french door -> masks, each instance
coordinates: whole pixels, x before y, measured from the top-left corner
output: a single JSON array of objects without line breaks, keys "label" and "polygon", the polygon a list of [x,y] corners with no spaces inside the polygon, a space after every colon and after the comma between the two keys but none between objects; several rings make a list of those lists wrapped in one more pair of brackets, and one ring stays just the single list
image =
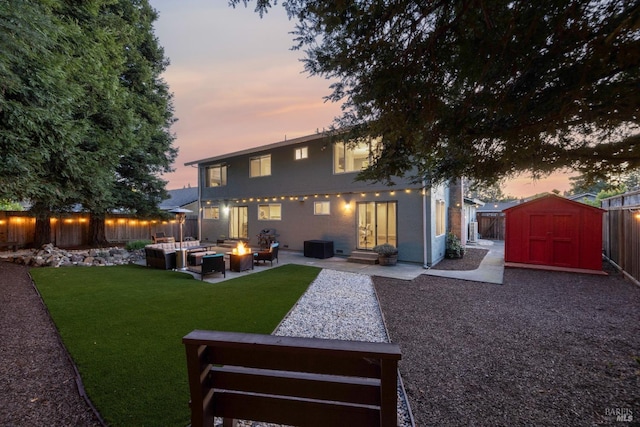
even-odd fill
[{"label": "french door", "polygon": [[357,205],[357,227],[358,231],[357,242],[357,249],[371,249],[375,246],[384,243],[388,243],[397,246],[397,202],[359,202]]},{"label": "french door", "polygon": [[248,239],[248,208],[245,206],[235,206],[230,208],[229,213],[229,237],[232,239]]}]

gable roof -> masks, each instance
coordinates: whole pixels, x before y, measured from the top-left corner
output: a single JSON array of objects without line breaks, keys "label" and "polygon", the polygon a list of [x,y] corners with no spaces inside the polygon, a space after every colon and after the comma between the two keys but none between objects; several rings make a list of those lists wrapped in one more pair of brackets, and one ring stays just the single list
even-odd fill
[{"label": "gable roof", "polygon": [[604,212],[604,210],[587,204],[576,201],[560,196],[553,194],[548,194],[541,197],[536,198],[531,200],[505,209],[505,214],[507,210],[508,211],[513,211],[524,207],[528,207],[540,203],[547,203],[551,201],[555,203],[580,207],[581,209],[597,211],[598,212]]},{"label": "gable roof", "polygon": [[204,163],[208,163],[227,159],[233,157],[249,154],[270,150],[291,145],[324,139],[330,135],[322,133],[317,133],[315,134],[309,135],[288,140],[286,139],[282,141],[270,144],[255,147],[230,153],[220,155],[199,160],[188,162],[183,165],[188,166]]},{"label": "gable roof", "polygon": [[190,187],[181,189],[169,190],[168,189],[169,197],[160,203],[159,208],[163,210],[169,210],[177,208],[183,207],[191,203],[197,202],[198,198],[198,187]]}]

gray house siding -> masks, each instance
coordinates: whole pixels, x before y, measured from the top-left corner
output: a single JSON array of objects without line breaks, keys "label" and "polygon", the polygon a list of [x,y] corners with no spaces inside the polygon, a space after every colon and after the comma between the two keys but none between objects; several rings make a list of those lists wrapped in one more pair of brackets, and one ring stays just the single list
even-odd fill
[{"label": "gray house siding", "polygon": [[[199,171],[199,186],[201,190],[201,206],[219,206],[219,219],[201,219],[201,240],[216,240],[222,235],[229,236],[229,208],[242,206],[247,208],[248,220],[248,237],[250,244],[256,245],[258,232],[267,228],[276,229],[281,247],[302,252],[305,240],[333,240],[336,254],[347,256],[358,247],[358,203],[369,202],[392,202],[396,204],[397,243],[400,261],[433,264],[444,256],[444,236],[432,236],[436,221],[432,214],[434,206],[430,190],[424,196],[420,187],[398,178],[394,187],[355,181],[356,173],[333,173],[333,145],[329,140],[318,136],[312,136],[245,151],[198,161]],[[206,168],[215,165],[227,165],[227,185],[215,187],[206,187]],[[250,177],[250,158],[263,155],[271,155],[271,176]],[[281,218],[277,220],[260,220],[258,206],[267,203],[281,205]],[[314,215],[314,203],[318,201],[328,201],[330,205],[330,215]],[[308,147],[308,159],[294,160],[295,148]],[[426,219],[422,215],[426,207]],[[444,198],[447,192],[442,190]]]}]

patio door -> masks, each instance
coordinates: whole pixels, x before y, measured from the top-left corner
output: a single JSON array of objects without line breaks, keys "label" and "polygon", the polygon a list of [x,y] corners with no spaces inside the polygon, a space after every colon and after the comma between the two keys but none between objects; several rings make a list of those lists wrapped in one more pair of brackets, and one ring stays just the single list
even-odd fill
[{"label": "patio door", "polygon": [[357,204],[357,227],[358,231],[357,242],[357,249],[362,249],[369,250],[378,244],[387,243],[397,246],[397,202],[362,202]]},{"label": "patio door", "polygon": [[230,208],[229,213],[229,237],[232,239],[248,239],[248,208],[245,206],[235,206]]}]

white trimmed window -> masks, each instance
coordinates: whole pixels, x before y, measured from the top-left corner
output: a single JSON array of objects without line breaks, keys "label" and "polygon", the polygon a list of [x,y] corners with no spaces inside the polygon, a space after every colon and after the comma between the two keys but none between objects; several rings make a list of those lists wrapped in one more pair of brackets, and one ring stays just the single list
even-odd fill
[{"label": "white trimmed window", "polygon": [[219,206],[207,206],[203,207],[203,219],[211,219],[216,220],[220,219],[220,210]]},{"label": "white trimmed window", "polygon": [[308,157],[308,147],[299,147],[301,148],[296,148],[294,151],[294,156],[295,160],[307,159]]},{"label": "white trimmed window", "polygon": [[330,215],[330,202],[328,201],[318,201],[314,202],[314,215]]},{"label": "white trimmed window", "polygon": [[275,204],[264,204],[258,205],[258,220],[281,220],[281,204],[277,203]]},{"label": "white trimmed window", "polygon": [[267,155],[250,158],[250,177],[258,177],[267,176],[271,175],[271,154]]},{"label": "white trimmed window", "polygon": [[437,199],[436,202],[436,233],[437,236],[445,234],[446,224],[446,213],[445,204],[444,200]]}]

